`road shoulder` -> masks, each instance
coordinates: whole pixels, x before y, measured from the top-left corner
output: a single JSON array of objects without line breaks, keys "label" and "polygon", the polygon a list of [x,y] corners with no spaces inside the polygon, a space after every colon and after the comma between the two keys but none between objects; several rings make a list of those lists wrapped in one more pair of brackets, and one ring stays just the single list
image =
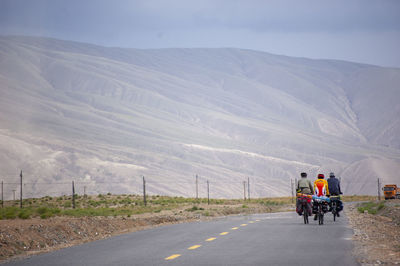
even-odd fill
[{"label": "road shoulder", "polygon": [[[359,212],[360,203],[356,203],[348,204],[345,209],[346,214],[349,218],[349,225],[354,229],[353,239],[354,247],[353,254],[361,265],[375,265],[384,264],[395,265],[400,264],[400,201],[397,200],[380,203],[384,206],[375,214],[368,213],[368,210],[360,209]],[[374,204],[379,204],[378,202]]]}]

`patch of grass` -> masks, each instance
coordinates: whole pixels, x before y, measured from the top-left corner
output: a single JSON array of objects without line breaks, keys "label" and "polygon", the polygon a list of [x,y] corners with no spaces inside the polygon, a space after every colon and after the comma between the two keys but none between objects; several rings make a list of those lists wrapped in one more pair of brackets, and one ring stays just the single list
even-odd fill
[{"label": "patch of grass", "polygon": [[385,207],[384,202],[377,202],[371,201],[369,202],[361,203],[359,207],[358,206],[358,210],[360,213],[364,213],[366,210],[369,214],[373,214],[373,215],[377,214],[377,212]]},{"label": "patch of grass", "polygon": [[18,213],[18,217],[21,219],[29,219],[32,214],[32,210],[28,209],[23,209]]},{"label": "patch of grass", "polygon": [[204,208],[201,208],[200,206],[200,208],[196,206],[192,206],[194,207],[184,210],[187,211],[192,212],[200,210],[204,210]]},{"label": "patch of grass", "polygon": [[344,202],[349,202],[366,201],[374,201],[378,199],[378,197],[377,196],[361,195],[344,195],[346,196],[341,196],[341,200]]},{"label": "patch of grass", "polygon": [[12,206],[14,207],[8,207],[0,209],[0,219],[15,219],[17,217],[18,209],[19,208]]}]

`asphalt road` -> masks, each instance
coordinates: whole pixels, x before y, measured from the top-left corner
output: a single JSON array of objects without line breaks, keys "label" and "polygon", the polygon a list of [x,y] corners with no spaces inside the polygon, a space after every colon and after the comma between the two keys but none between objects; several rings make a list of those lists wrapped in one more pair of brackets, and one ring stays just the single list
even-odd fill
[{"label": "asphalt road", "polygon": [[302,218],[293,212],[288,213],[278,213],[243,216],[227,217],[207,222],[197,222],[165,226],[118,236],[52,252],[5,264],[6,265],[35,265],[39,266],[68,265],[111,265],[115,266],[124,265],[256,265],[358,265],[351,254],[352,246],[351,237],[353,232],[347,225],[347,217],[340,217],[335,223],[330,213],[326,216],[324,225],[320,226],[316,221],[310,220],[310,224],[304,225]]}]

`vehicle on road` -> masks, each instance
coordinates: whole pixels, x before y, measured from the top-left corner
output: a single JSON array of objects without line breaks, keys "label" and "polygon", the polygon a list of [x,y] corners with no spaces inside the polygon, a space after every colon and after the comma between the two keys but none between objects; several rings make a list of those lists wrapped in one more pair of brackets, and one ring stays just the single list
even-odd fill
[{"label": "vehicle on road", "polygon": [[398,188],[396,184],[387,184],[389,185],[385,185],[382,189],[384,192],[384,193],[385,200],[392,199],[396,199],[394,198],[400,199],[400,188],[399,186]]}]

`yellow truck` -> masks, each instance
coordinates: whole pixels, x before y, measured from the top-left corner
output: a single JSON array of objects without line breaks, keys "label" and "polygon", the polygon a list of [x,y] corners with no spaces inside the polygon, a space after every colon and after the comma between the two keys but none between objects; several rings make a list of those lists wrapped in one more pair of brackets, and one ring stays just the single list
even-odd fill
[{"label": "yellow truck", "polygon": [[398,186],[394,184],[388,184],[390,185],[386,185],[382,188],[384,192],[384,194],[385,200],[389,199],[393,199],[397,198],[400,199],[400,187],[396,187]]}]

